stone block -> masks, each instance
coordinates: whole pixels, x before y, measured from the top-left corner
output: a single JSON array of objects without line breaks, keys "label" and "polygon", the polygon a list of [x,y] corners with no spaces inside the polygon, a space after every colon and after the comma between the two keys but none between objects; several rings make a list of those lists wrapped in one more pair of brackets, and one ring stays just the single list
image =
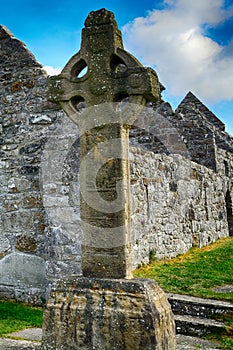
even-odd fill
[{"label": "stone block", "polygon": [[0,237],[0,257],[2,257],[9,251],[11,247],[11,243],[9,238],[6,234],[2,234]]},{"label": "stone block", "polygon": [[31,287],[38,288],[45,288],[45,261],[41,258],[34,255],[22,253],[11,253],[0,260],[0,285],[11,286],[17,287],[22,286],[25,288]]},{"label": "stone block", "polygon": [[36,251],[37,245],[35,240],[34,237],[22,234],[16,237],[16,249],[23,252],[30,252],[32,253]]},{"label": "stone block", "polygon": [[175,350],[175,326],[169,303],[168,303],[164,293],[155,281],[143,279],[122,280],[89,278],[82,277],[61,281],[56,289],[53,290],[44,313],[43,333],[42,350],[73,350],[77,349],[116,350],[146,350],[154,349],[161,350]]}]

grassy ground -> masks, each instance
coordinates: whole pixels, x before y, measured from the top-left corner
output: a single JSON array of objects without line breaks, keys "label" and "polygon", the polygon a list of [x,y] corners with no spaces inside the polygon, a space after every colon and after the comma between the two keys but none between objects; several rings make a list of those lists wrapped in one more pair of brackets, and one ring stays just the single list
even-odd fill
[{"label": "grassy ground", "polygon": [[[139,277],[155,279],[165,292],[169,292],[181,294],[185,294],[205,298],[209,298],[233,302],[233,293],[218,293],[215,288],[227,285],[233,285],[233,236],[219,240],[210,246],[201,249],[193,248],[187,253],[179,256],[173,259],[161,261],[153,261],[148,265],[143,266],[134,271],[134,276]],[[229,350],[233,349],[233,318],[230,314],[226,319],[222,320],[227,326],[227,333],[216,339],[222,343],[222,349]]]},{"label": "grassy ground", "polygon": [[4,335],[4,334],[8,334],[12,332],[18,331],[25,328],[36,327],[42,327],[42,312],[43,314],[42,308],[36,308],[28,306],[18,303],[7,301],[0,301],[0,337]]},{"label": "grassy ground", "polygon": [[233,237],[218,240],[218,241],[210,246],[201,249],[193,248],[187,253],[179,256],[173,259],[161,261],[152,261],[149,265],[143,266],[134,271],[134,276],[139,277],[155,279],[166,292],[170,292],[182,294],[186,294],[205,298],[209,298],[229,301],[233,303],[233,293],[220,293],[215,291],[215,288],[225,285],[233,285]]}]

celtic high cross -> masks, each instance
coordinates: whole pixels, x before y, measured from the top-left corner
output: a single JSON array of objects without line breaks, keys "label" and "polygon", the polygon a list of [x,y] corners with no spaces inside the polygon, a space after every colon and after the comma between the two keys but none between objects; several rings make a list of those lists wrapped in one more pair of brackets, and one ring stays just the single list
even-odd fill
[{"label": "celtic high cross", "polygon": [[69,117],[78,125],[80,134],[80,196],[83,237],[82,248],[82,268],[84,277],[113,278],[126,278],[131,276],[132,269],[131,264],[132,253],[130,231],[130,186],[128,138],[128,129],[137,117],[141,107],[145,105],[147,101],[154,101],[160,98],[160,90],[159,83],[156,73],[151,69],[145,68],[131,55],[123,49],[121,33],[118,29],[113,13],[104,9],[90,13],[85,22],[85,27],[82,32],[81,50],[71,58],[59,76],[50,78],[49,89],[49,99],[60,104]]}]

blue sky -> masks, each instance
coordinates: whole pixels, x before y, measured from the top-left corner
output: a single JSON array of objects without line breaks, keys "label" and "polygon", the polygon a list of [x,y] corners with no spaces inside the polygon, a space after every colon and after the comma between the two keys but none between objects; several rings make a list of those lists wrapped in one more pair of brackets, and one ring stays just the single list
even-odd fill
[{"label": "blue sky", "polygon": [[158,73],[160,80],[167,89],[163,96],[175,108],[189,90],[190,90],[216,114],[226,125],[227,131],[233,135],[233,0],[143,0],[96,0],[92,1],[64,0],[12,0],[8,2],[0,0],[1,9],[0,16],[0,24],[5,25],[18,38],[23,41],[41,63],[51,72],[56,72],[55,68],[62,69],[71,56],[79,50],[81,31],[86,17],[90,11],[104,7],[114,12],[119,27],[122,31],[125,48],[136,56],[144,65],[153,67]]}]

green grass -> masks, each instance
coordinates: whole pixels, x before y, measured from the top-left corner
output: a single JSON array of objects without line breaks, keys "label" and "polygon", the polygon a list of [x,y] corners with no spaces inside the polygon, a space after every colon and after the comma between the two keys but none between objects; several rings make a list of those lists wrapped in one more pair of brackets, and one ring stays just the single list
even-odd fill
[{"label": "green grass", "polygon": [[143,266],[134,271],[134,276],[139,277],[155,279],[162,288],[167,292],[191,295],[199,297],[223,300],[233,302],[233,293],[220,293],[215,291],[214,288],[228,284],[233,285],[233,237],[229,237],[224,239],[219,240],[215,243],[207,247],[201,249],[197,248],[193,248],[187,253],[179,256],[173,259],[161,261],[152,261],[149,265]]},{"label": "green grass", "polygon": [[18,331],[22,329],[33,327],[42,327],[42,315],[43,313],[42,308],[37,308],[29,306],[19,303],[8,301],[0,301],[0,337],[6,334],[13,332]]},{"label": "green grass", "polygon": [[221,342],[224,350],[232,350],[233,348],[233,340],[232,338],[224,337],[225,338],[221,339]]}]

